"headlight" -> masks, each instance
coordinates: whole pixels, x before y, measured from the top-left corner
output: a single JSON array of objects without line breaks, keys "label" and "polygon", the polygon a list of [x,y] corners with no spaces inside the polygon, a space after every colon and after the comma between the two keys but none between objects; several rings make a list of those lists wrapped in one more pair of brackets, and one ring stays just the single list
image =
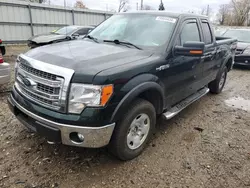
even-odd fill
[{"label": "headlight", "polygon": [[250,47],[248,47],[244,50],[243,54],[249,54],[250,56]]},{"label": "headlight", "polygon": [[80,114],[85,107],[87,106],[96,107],[101,106],[105,106],[106,104],[109,100],[113,93],[113,85],[101,86],[82,84],[73,84],[75,83],[71,84],[71,88],[69,97],[68,110],[69,113],[73,113]]}]

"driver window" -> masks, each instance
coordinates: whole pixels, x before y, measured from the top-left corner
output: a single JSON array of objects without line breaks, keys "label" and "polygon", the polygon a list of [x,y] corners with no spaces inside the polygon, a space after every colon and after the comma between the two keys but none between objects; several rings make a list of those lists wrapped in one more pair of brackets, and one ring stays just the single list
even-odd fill
[{"label": "driver window", "polygon": [[201,41],[199,31],[198,26],[196,22],[188,22],[190,23],[186,23],[182,30],[180,37],[180,42],[183,47],[183,45],[184,43],[188,41]]}]

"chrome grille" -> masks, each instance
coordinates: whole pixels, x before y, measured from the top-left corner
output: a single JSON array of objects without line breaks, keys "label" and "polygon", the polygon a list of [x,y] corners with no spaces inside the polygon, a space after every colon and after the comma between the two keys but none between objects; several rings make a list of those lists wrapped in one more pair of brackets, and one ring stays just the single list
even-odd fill
[{"label": "chrome grille", "polygon": [[63,77],[33,68],[29,63],[29,62],[24,59],[21,59],[18,66],[17,71],[16,83],[15,85],[19,92],[32,101],[48,108],[49,108],[60,111],[61,107],[62,107],[61,98],[62,90],[63,92],[64,79]]},{"label": "chrome grille", "polygon": [[38,83],[37,86],[37,90],[50,94],[53,94],[56,95],[54,94],[59,95],[60,93],[60,88],[51,87],[40,83]]},{"label": "chrome grille", "polygon": [[19,67],[29,73],[42,78],[50,80],[56,80],[57,76],[53,74],[48,73],[43,71],[38,70],[29,66],[25,64],[26,60],[22,59],[20,62],[20,63]]},{"label": "chrome grille", "polygon": [[41,102],[46,105],[49,104],[49,105],[53,105],[52,101],[48,100],[38,96],[39,95],[37,95],[33,93],[28,91],[29,90],[22,89],[22,91],[23,93],[28,95],[32,98],[40,102]]}]

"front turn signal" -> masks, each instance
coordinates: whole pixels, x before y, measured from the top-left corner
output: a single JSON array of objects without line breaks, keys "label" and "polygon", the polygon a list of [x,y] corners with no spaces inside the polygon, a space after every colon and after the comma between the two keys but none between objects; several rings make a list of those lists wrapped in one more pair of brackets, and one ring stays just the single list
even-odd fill
[{"label": "front turn signal", "polygon": [[113,85],[106,85],[108,86],[103,86],[102,90],[101,101],[101,106],[105,106],[107,102],[108,102],[111,97],[113,93]]}]

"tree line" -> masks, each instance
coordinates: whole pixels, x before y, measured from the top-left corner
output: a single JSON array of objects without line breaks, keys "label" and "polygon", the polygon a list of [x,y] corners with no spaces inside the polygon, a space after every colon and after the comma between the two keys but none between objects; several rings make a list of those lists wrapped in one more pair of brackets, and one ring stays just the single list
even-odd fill
[{"label": "tree line", "polygon": [[[126,12],[131,9],[130,5],[129,0],[118,0],[119,2],[119,6],[117,12]],[[74,5],[75,8],[78,8],[87,9],[87,7],[83,2],[82,0],[76,0],[76,1]],[[139,9],[146,10],[155,10],[155,8],[150,6],[151,5],[144,4],[146,5],[141,5],[143,6]],[[38,3],[46,3],[50,0],[23,0],[26,1]],[[160,0],[160,4],[158,10],[162,11],[166,9],[165,8],[162,0]],[[115,10],[114,12],[116,12]]]},{"label": "tree line", "polygon": [[246,26],[244,25],[250,26],[250,0],[230,0],[232,1],[228,4],[224,4],[220,5],[219,11],[218,14],[218,20],[220,24],[220,25],[239,26]]}]

